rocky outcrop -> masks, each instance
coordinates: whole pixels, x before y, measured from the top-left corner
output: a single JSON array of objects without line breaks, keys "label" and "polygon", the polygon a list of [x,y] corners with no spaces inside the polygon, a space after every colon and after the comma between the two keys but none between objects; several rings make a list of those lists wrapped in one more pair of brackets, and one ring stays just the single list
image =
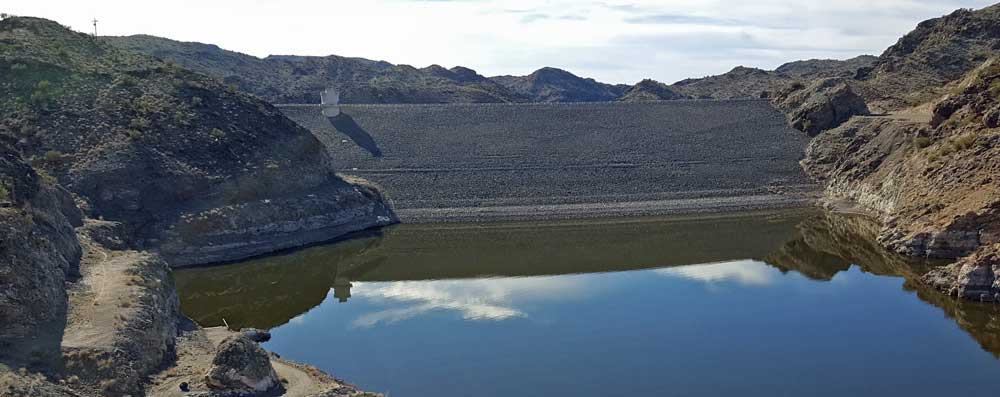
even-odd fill
[{"label": "rocky outcrop", "polygon": [[687,99],[688,97],[679,93],[667,85],[650,79],[645,79],[633,86],[620,97],[617,101],[628,102],[654,101],[665,100],[670,100]]},{"label": "rocky outcrop", "polygon": [[971,255],[964,258],[955,263],[935,269],[926,274],[922,279],[926,283],[944,292],[949,295],[974,300],[995,302],[1000,300],[1000,244],[995,244],[981,248]]},{"label": "rocky outcrop", "polygon": [[934,107],[934,121],[929,124],[914,117],[857,117],[839,127],[822,133],[811,142],[802,164],[809,174],[826,183],[828,196],[851,200],[876,213],[885,221],[879,241],[898,252],[910,255],[940,258],[957,258],[1000,240],[1000,186],[995,182],[1000,176],[1000,135],[996,129],[989,127],[997,98],[993,92],[1000,70],[994,61],[989,61],[949,88],[954,93],[938,101]]},{"label": "rocky outcrop", "polygon": [[202,211],[186,213],[166,230],[163,244],[159,246],[159,251],[174,267],[235,260],[325,241],[352,232],[396,223],[397,219],[378,191],[371,187],[332,180],[328,188],[311,192],[302,197],[279,197],[216,207]]},{"label": "rocky outcrop", "polygon": [[[132,249],[160,251],[171,264],[184,265],[237,259],[334,238],[349,232],[396,221],[378,193],[369,188],[348,184],[334,173],[333,160],[316,137],[261,100],[228,88],[218,81],[161,61],[121,50],[86,35],[75,33],[53,22],[34,18],[10,18],[0,21],[0,38],[9,44],[0,49],[3,62],[13,73],[0,75],[0,85],[13,87],[14,96],[0,100],[0,108],[9,109],[11,116],[0,122],[0,130],[18,134],[17,147],[79,197],[89,217],[122,223]],[[52,69],[45,81],[15,65]],[[31,97],[45,97],[35,106],[16,106]]]},{"label": "rocky outcrop", "polygon": [[866,115],[870,113],[863,99],[853,92],[851,88],[845,80],[838,78],[828,78],[814,81],[808,85],[794,84],[785,89],[780,91],[772,98],[772,102],[787,115],[789,126],[812,135],[836,127],[857,115]]},{"label": "rocky outcrop", "polygon": [[[81,249],[70,220],[64,212],[72,212],[63,205],[70,199],[67,194],[27,165],[5,140],[0,140],[0,325],[0,362],[10,361],[31,364],[39,364],[52,359],[51,355],[57,351],[62,324],[66,322],[67,298],[65,283],[78,275]],[[79,218],[78,212],[69,218]]]},{"label": "rocky outcrop", "polygon": [[231,395],[252,395],[264,393],[281,387],[281,383],[271,363],[268,353],[256,343],[244,335],[236,335],[226,339],[219,345],[211,367],[206,375],[206,384],[213,390],[227,392]]},{"label": "rocky outcrop", "polygon": [[958,79],[990,57],[995,55],[1000,46],[1000,5],[994,5],[978,10],[960,9],[948,15],[922,22],[911,32],[899,39],[897,43],[886,50],[871,68],[858,76],[860,81],[856,88],[869,101],[869,105],[879,111],[890,111],[924,103],[946,93],[945,85]]}]

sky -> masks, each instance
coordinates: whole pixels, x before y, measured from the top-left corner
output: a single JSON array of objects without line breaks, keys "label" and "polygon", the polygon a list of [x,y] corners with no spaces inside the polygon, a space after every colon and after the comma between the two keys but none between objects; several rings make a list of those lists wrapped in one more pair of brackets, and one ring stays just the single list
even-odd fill
[{"label": "sky", "polygon": [[436,64],[447,67],[466,66],[488,76],[507,74],[524,75],[544,66],[557,67],[604,82],[632,84],[646,77],[666,82],[723,73],[738,65],[772,69],[788,61],[816,58],[844,59],[863,54],[877,55],[923,20],[943,15],[959,8],[981,8],[992,3],[985,0],[630,0],[576,1],[554,0],[402,0],[328,1],[198,0],[142,1],[130,0],[5,0],[0,6],[0,12],[53,19],[76,30],[90,32],[92,19],[97,18],[99,35],[149,34],[184,41],[198,41],[261,57],[269,55],[337,55],[368,58],[421,67]]}]

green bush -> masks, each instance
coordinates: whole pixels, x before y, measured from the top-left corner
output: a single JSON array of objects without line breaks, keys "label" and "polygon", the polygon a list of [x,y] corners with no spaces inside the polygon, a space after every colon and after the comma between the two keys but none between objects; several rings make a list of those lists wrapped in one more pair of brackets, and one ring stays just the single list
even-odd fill
[{"label": "green bush", "polygon": [[40,108],[46,108],[51,105],[54,95],[52,84],[47,80],[41,80],[36,84],[34,89],[29,98],[29,102],[33,107]]},{"label": "green bush", "polygon": [[915,146],[920,149],[923,149],[931,145],[932,141],[927,137],[919,136],[921,137],[916,137],[913,141],[914,146]]},{"label": "green bush", "polygon": [[45,152],[42,159],[44,163],[52,165],[56,165],[60,164],[65,160],[65,156],[62,152],[54,150],[50,150]]},{"label": "green bush", "polygon": [[139,118],[134,118],[130,121],[129,126],[131,129],[140,130],[146,129],[149,127],[150,123],[148,119],[141,117],[137,117]]},{"label": "green bush", "polygon": [[139,79],[133,76],[125,74],[116,76],[113,81],[113,85],[120,87],[132,87],[138,85]]},{"label": "green bush", "polygon": [[134,141],[139,140],[143,137],[143,135],[141,131],[140,131],[132,129],[126,131],[126,135],[129,139]]},{"label": "green bush", "polygon": [[0,201],[8,201],[10,197],[10,194],[8,188],[2,183],[0,183]]},{"label": "green bush", "polygon": [[220,140],[226,136],[225,132],[217,128],[213,128],[210,132],[210,136],[216,141]]},{"label": "green bush", "polygon": [[37,175],[40,177],[41,181],[49,186],[53,186],[57,184],[58,180],[44,169],[36,168],[35,170]]}]

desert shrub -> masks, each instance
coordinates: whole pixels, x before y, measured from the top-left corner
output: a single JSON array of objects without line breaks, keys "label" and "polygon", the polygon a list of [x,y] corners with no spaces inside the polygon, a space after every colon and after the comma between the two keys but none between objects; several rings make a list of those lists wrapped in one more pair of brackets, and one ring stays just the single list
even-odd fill
[{"label": "desert shrub", "polygon": [[134,129],[130,129],[125,132],[127,137],[131,140],[133,141],[140,140],[143,136],[142,132]]},{"label": "desert shrub", "polygon": [[51,105],[54,97],[54,91],[51,83],[47,80],[42,80],[35,84],[34,89],[29,98],[29,102],[33,107],[40,108],[46,108]]},{"label": "desert shrub", "polygon": [[149,120],[143,117],[137,117],[130,120],[129,126],[131,129],[140,130],[148,128],[150,124]]},{"label": "desert shrub", "polygon": [[35,170],[37,174],[43,183],[49,186],[53,186],[57,184],[58,180],[44,169],[36,168]]},{"label": "desert shrub", "polygon": [[976,138],[976,134],[966,134],[961,136],[953,138],[953,146],[958,150],[964,150],[970,148],[975,142]]},{"label": "desert shrub", "polygon": [[220,129],[216,128],[214,128],[210,131],[210,135],[214,140],[218,141],[225,137],[225,132]]},{"label": "desert shrub", "polygon": [[116,77],[113,81],[113,85],[120,87],[133,87],[139,84],[139,79],[133,76],[125,74],[121,74]]},{"label": "desert shrub", "polygon": [[143,95],[135,101],[135,109],[143,113],[156,113],[163,109],[163,105],[161,101],[155,97],[147,94]]},{"label": "desert shrub", "polygon": [[26,138],[31,138],[37,135],[37,129],[31,125],[26,124],[21,126],[18,132],[21,137]]},{"label": "desert shrub", "polygon": [[931,145],[932,141],[927,137],[919,136],[921,137],[916,137],[913,141],[914,146],[915,146],[920,149],[923,149]]},{"label": "desert shrub", "polygon": [[53,165],[58,165],[65,161],[65,156],[62,152],[55,150],[46,151],[42,157],[42,161],[46,164]]}]

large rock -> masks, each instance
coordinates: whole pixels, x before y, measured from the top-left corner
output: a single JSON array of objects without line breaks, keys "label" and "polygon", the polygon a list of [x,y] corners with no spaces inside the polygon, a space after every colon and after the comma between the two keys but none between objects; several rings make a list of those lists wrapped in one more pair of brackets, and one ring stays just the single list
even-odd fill
[{"label": "large rock", "polygon": [[790,126],[813,135],[840,125],[856,115],[868,115],[870,112],[863,99],[855,93],[844,79],[838,78],[818,79],[808,85],[794,84],[778,93],[772,100],[777,107],[786,113]]},{"label": "large rock", "polygon": [[1000,301],[1000,243],[981,248],[975,253],[953,264],[932,270],[923,277],[923,281],[951,295],[973,300],[990,301]]},{"label": "large rock", "polygon": [[243,334],[230,336],[219,345],[211,367],[206,377],[206,382],[209,387],[217,391],[234,392],[248,395],[267,392],[281,387],[281,383],[271,363],[268,353],[256,343]]}]

